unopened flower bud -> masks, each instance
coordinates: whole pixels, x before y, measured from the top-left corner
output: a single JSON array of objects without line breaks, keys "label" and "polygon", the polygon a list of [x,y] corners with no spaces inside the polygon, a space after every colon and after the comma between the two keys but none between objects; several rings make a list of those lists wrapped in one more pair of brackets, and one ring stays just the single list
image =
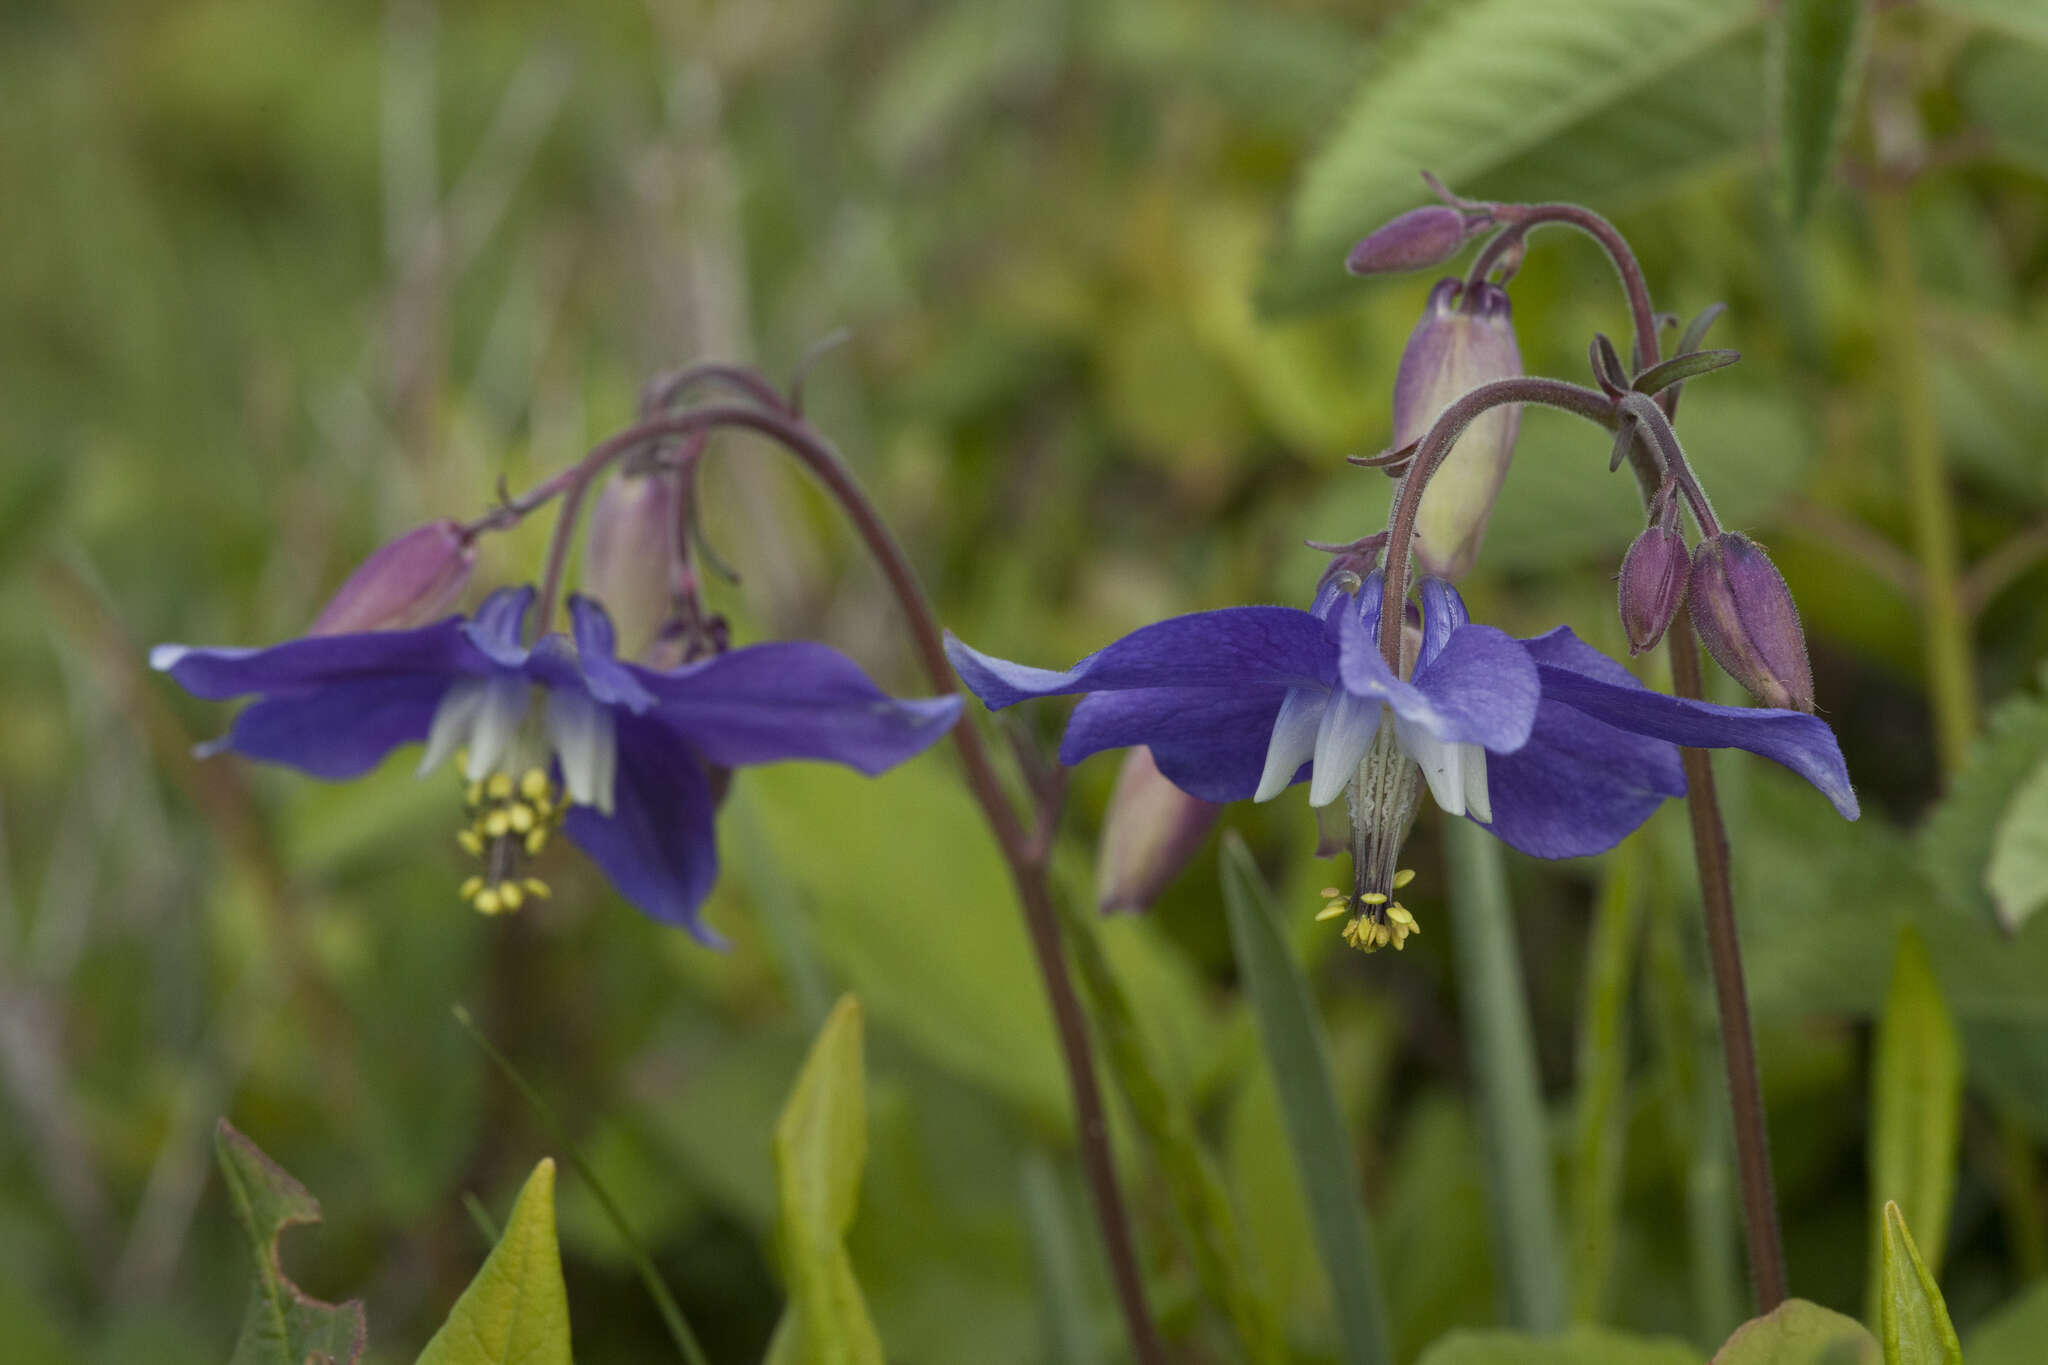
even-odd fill
[{"label": "unopened flower bud", "polygon": [[1138,746],[1129,749],[1111,796],[1098,854],[1097,893],[1099,907],[1103,912],[1147,909],[1196,853],[1221,811],[1221,806],[1188,795],[1160,773],[1149,748]]},{"label": "unopened flower bud", "polygon": [[1722,533],[1702,538],[1694,552],[1689,587],[1693,616],[1699,635],[1716,661],[1763,705],[1806,712],[1813,711],[1813,688],[1810,666],[1795,603],[1782,577],[1761,549],[1740,534]]},{"label": "unopened flower bud", "polygon": [[320,613],[307,633],[314,635],[346,634],[414,628],[434,621],[454,607],[466,587],[475,560],[475,545],[455,521],[442,519],[417,528],[380,547],[355,570]]},{"label": "unopened flower bud", "polygon": [[[1398,369],[1393,402],[1393,448],[1419,441],[1451,403],[1479,385],[1523,374],[1506,291],[1486,282],[1465,290],[1461,280],[1440,280],[1406,346]],[[1509,469],[1520,418],[1520,406],[1506,405],[1488,410],[1467,426],[1431,478],[1418,508],[1413,550],[1425,573],[1451,582],[1462,578],[1475,563],[1493,506]]]},{"label": "unopened flower bud", "polygon": [[603,603],[616,627],[620,657],[640,657],[656,640],[671,612],[683,485],[680,476],[665,470],[646,474],[619,473],[608,482],[589,518],[582,589]]},{"label": "unopened flower bud", "polygon": [[1483,215],[1470,213],[1442,204],[1421,207],[1396,217],[1359,241],[1346,258],[1346,270],[1355,275],[1405,272],[1439,266],[1456,256],[1475,231],[1482,229],[1491,221]]},{"label": "unopened flower bud", "polygon": [[1630,643],[1631,655],[1640,654],[1658,644],[1685,596],[1690,567],[1689,556],[1681,533],[1661,523],[1651,525],[1631,544],[1622,563],[1619,578],[1619,612]]}]

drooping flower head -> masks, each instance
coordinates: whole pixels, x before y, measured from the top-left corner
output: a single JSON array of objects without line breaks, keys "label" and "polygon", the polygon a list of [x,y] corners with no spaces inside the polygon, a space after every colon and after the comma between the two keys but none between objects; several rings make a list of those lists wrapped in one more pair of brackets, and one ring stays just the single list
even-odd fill
[{"label": "drooping flower head", "polygon": [[231,751],[336,781],[361,776],[404,743],[423,743],[422,774],[453,757],[465,784],[466,815],[456,838],[481,866],[462,886],[463,899],[485,914],[513,910],[548,891],[530,866],[558,826],[597,864],[621,894],[650,916],[717,943],[698,915],[718,871],[708,770],[797,758],[838,761],[872,776],[918,753],[940,738],[959,717],[959,697],[898,700],[883,693],[851,660],[820,644],[797,642],[758,644],[673,670],[644,667],[617,659],[612,622],[597,601],[570,598],[571,633],[521,642],[535,591],[524,587],[494,592],[470,619],[454,616],[416,629],[313,636],[262,649],[156,647],[150,663],[202,698],[258,697],[202,755]]},{"label": "drooping flower head", "polygon": [[1717,706],[1656,693],[1563,627],[1523,641],[1470,621],[1460,595],[1441,579],[1422,580],[1420,636],[1412,665],[1398,678],[1380,657],[1379,578],[1340,574],[1324,585],[1311,609],[1244,607],[1190,614],[1143,627],[1061,673],[1010,663],[948,639],[949,656],[968,687],[992,709],[1050,695],[1081,694],[1059,752],[1069,765],[1103,749],[1146,744],[1166,778],[1203,800],[1269,799],[1306,778],[1316,807],[1350,793],[1355,885],[1324,912],[1346,917],[1345,937],[1358,948],[1400,947],[1416,926],[1394,895],[1409,879],[1397,860],[1424,785],[1446,812],[1473,819],[1522,852],[1545,858],[1583,856],[1610,849],[1686,786],[1676,746],[1741,748],[1775,760],[1813,783],[1849,819],[1858,809],[1836,741],[1825,723],[1803,712]]}]

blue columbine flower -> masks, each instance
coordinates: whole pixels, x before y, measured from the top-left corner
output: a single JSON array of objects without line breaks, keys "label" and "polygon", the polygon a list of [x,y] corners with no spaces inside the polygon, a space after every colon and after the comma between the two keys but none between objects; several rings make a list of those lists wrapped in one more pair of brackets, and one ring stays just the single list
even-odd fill
[{"label": "blue columbine flower", "polygon": [[1726,707],[1658,694],[1563,627],[1526,641],[1469,620],[1460,594],[1439,579],[1422,579],[1420,635],[1403,652],[1415,660],[1405,680],[1388,671],[1379,651],[1380,576],[1340,574],[1324,585],[1311,610],[1249,606],[1180,616],[1142,628],[1060,673],[986,656],[949,637],[948,654],[969,689],[997,710],[1032,697],[1081,693],[1059,753],[1069,765],[1103,749],[1146,744],[1163,774],[1189,794],[1212,802],[1269,798],[1307,777],[1313,806],[1350,791],[1357,890],[1325,910],[1349,915],[1346,938],[1365,949],[1403,942],[1414,921],[1392,898],[1408,876],[1395,866],[1424,782],[1445,811],[1473,819],[1522,852],[1548,859],[1587,855],[1610,849],[1686,786],[1676,746],[1740,748],[1774,759],[1815,785],[1847,819],[1859,812],[1838,745],[1825,722],[1797,711]]},{"label": "blue columbine flower", "polygon": [[569,599],[573,639],[550,633],[528,648],[520,639],[535,592],[525,587],[492,593],[470,620],[457,616],[417,629],[306,637],[263,650],[157,646],[150,662],[197,696],[213,699],[260,695],[202,755],[228,750],[336,780],[362,776],[402,743],[424,742],[423,773],[455,755],[468,786],[469,822],[457,836],[484,868],[463,885],[464,898],[487,914],[511,909],[547,889],[525,871],[557,824],[597,863],[621,894],[650,916],[717,944],[697,915],[717,872],[710,770],[795,758],[836,760],[872,776],[923,751],[955,724],[962,704],[957,696],[902,701],[885,695],[850,659],[820,644],[797,642],[759,644],[669,671],[619,661],[610,619],[597,601]]}]

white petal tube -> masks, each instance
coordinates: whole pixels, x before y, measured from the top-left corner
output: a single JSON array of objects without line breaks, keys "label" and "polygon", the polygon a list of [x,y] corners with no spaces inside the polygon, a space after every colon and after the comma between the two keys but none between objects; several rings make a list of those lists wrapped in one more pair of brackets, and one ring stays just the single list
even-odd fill
[{"label": "white petal tube", "polygon": [[1334,690],[1324,711],[1315,744],[1310,796],[1311,806],[1321,807],[1335,800],[1350,785],[1380,723],[1384,704],[1377,699],[1360,698],[1340,686]]},{"label": "white petal tube", "polygon": [[1275,721],[1261,778],[1254,796],[1254,801],[1268,801],[1285,790],[1302,764],[1314,757],[1318,730],[1327,700],[1327,693],[1305,688],[1293,688],[1285,696]]},{"label": "white petal tube", "polygon": [[615,726],[611,711],[580,691],[549,690],[546,715],[552,743],[561,763],[565,785],[572,802],[590,806],[606,815],[612,814],[617,758]]}]

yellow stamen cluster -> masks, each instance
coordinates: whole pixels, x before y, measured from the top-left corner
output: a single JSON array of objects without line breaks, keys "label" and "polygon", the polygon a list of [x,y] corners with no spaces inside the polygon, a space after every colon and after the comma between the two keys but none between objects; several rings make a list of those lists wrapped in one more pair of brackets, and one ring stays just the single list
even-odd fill
[{"label": "yellow stamen cluster", "polygon": [[[1345,942],[1358,950],[1369,953],[1388,946],[1402,950],[1408,937],[1420,932],[1419,926],[1407,908],[1384,892],[1364,892],[1349,896],[1336,888],[1323,888],[1326,903],[1317,916],[1318,921],[1348,917],[1341,931]],[[1393,888],[1398,891],[1413,880],[1414,872],[1403,868],[1393,878]]]},{"label": "yellow stamen cluster", "polygon": [[533,766],[515,781],[508,773],[498,773],[468,785],[464,802],[470,821],[455,836],[464,850],[484,863],[484,872],[466,878],[459,890],[462,899],[487,916],[519,910],[528,900],[545,899],[551,892],[543,880],[524,874],[525,864],[543,850],[554,828],[560,824],[566,808],[560,793],[544,769]]}]

